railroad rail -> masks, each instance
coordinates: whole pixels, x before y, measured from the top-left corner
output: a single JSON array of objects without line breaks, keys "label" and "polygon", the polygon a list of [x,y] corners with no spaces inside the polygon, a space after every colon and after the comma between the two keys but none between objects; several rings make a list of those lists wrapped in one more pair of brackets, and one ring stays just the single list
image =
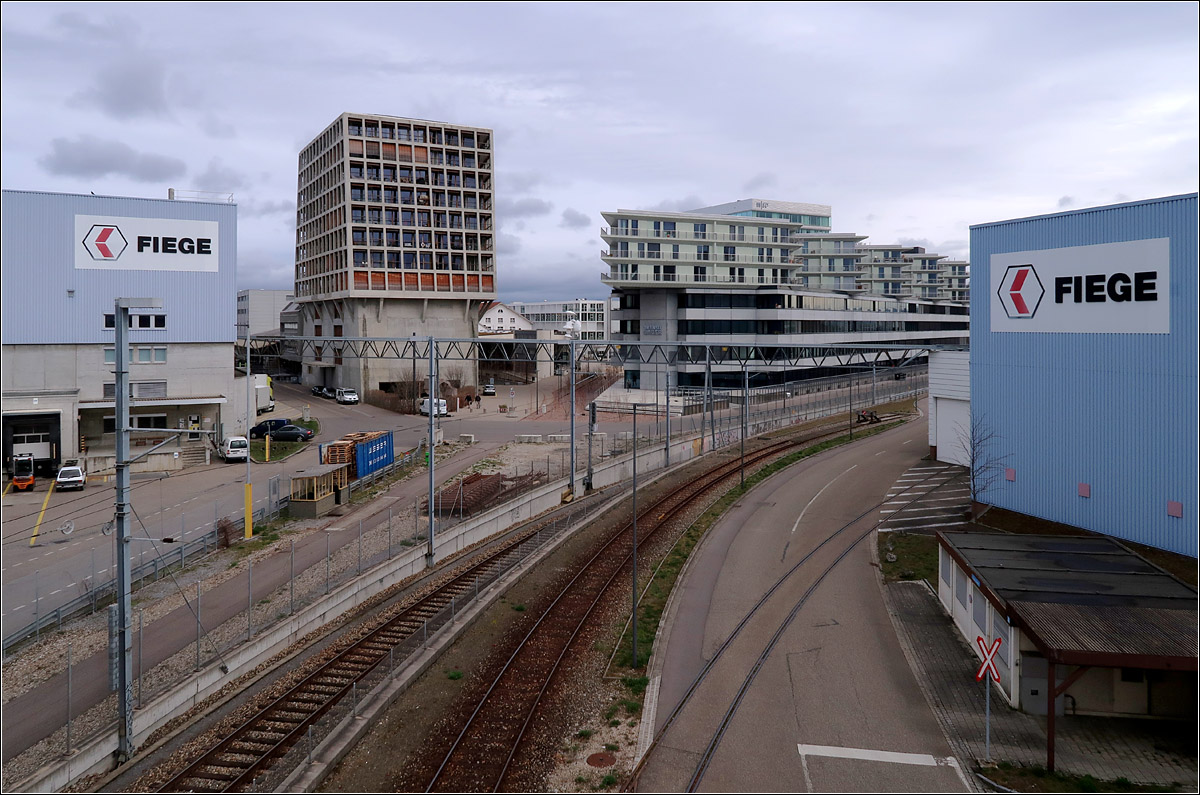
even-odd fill
[{"label": "railroad rail", "polygon": [[541,543],[540,534],[549,522],[541,522],[470,563],[416,603],[373,628],[236,729],[160,787],[161,792],[212,792],[235,791],[247,787],[304,736],[307,729],[347,696],[357,696],[357,684],[386,661],[393,661],[392,650],[407,640],[427,637],[429,620],[472,594],[503,572],[525,553],[525,545]]},{"label": "railroad rail", "polygon": [[[598,604],[617,579],[629,568],[633,554],[632,518],[611,535],[579,569],[535,623],[500,670],[431,777],[426,791],[497,791],[524,788],[508,780],[520,772],[514,768],[514,761],[552,679]],[[797,446],[829,434],[826,430],[811,438],[783,440],[748,454],[744,460],[733,457],[639,511],[638,528],[642,541],[647,539],[724,480],[736,476],[741,465],[751,466],[784,453]]]},{"label": "railroad rail", "polygon": [[[828,535],[778,578],[739,622],[692,681],[682,698],[667,718],[635,768],[624,791],[636,791],[645,768],[687,708],[696,702],[696,695],[715,667],[726,659],[726,653],[743,631],[777,593],[801,571],[807,572],[817,553],[861,520],[877,511],[884,502],[877,502]],[[771,633],[769,640],[762,646],[733,696],[724,707],[703,749],[697,749],[697,761],[686,787],[686,792],[697,792],[733,718],[765,662],[792,622],[827,576],[866,538],[881,524],[876,520],[865,530],[847,539],[832,561],[819,572]],[[948,477],[941,473],[934,473],[905,487],[904,491],[915,494],[903,506],[912,505],[926,493],[919,488],[932,485],[938,486],[962,476],[956,473]],[[691,731],[695,731],[695,721],[687,723]],[[898,494],[887,499],[894,500]],[[707,703],[711,699],[700,699]]]}]

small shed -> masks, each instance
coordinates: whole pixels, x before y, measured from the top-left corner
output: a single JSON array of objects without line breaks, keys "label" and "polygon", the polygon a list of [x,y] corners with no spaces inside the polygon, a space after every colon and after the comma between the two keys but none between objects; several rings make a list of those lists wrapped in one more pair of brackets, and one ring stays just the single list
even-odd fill
[{"label": "small shed", "polygon": [[337,503],[339,496],[348,484],[350,473],[349,464],[325,464],[298,471],[291,477],[290,498],[290,512],[293,517],[308,518],[317,518],[330,512]]},{"label": "small shed", "polygon": [[1053,768],[1054,716],[1067,714],[1195,719],[1197,691],[1197,591],[1110,538],[1102,536],[1030,535],[965,532],[938,534],[940,555],[939,600],[973,650],[978,636],[989,646],[998,638],[1001,643],[994,660],[1000,675],[1000,687],[1012,707],[1048,717],[1048,767]]}]

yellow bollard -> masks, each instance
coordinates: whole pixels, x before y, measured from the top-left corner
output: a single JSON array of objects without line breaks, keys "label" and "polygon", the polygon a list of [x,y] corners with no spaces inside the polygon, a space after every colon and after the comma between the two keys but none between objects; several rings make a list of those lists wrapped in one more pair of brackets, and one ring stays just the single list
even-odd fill
[{"label": "yellow bollard", "polygon": [[245,529],[244,538],[248,540],[252,538],[253,533],[252,516],[252,483],[246,482],[244,489],[244,525]]}]

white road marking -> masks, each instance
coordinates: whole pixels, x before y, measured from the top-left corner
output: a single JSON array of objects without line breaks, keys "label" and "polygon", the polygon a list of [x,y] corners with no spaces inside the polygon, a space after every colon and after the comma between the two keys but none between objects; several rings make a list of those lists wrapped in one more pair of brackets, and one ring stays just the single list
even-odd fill
[{"label": "white road marking", "polygon": [[798,744],[797,748],[801,758],[807,786],[811,792],[811,782],[804,760],[806,756],[819,756],[840,758],[934,767],[941,766],[952,768],[969,791],[970,787],[954,756],[941,758],[926,754],[881,751],[865,749]]},{"label": "white road marking", "polygon": [[884,454],[889,451],[884,450],[886,451],[881,451],[876,453],[875,456],[877,457]]},{"label": "white road marking", "polygon": [[54,595],[60,593],[62,589],[58,589],[51,592],[50,591],[50,595]]},{"label": "white road marking", "polygon": [[903,442],[902,445],[905,445],[913,441],[914,440],[910,439]]},{"label": "white road marking", "polygon": [[940,763],[933,755],[909,753],[881,751],[866,749],[798,744],[798,750],[801,756],[820,756],[915,765],[928,766],[936,766]]},{"label": "white road marking", "polygon": [[908,532],[916,530],[944,527],[954,527],[965,526],[965,522],[956,522],[896,527],[880,527],[878,532]]},{"label": "white road marking", "polygon": [[14,608],[13,607],[13,612],[15,612],[25,608],[27,606],[25,605],[21,605]]},{"label": "white road marking", "polygon": [[854,469],[858,465],[853,465],[846,470],[829,481],[808,503],[800,513],[791,531],[793,535],[807,510],[825,490],[843,475]]}]

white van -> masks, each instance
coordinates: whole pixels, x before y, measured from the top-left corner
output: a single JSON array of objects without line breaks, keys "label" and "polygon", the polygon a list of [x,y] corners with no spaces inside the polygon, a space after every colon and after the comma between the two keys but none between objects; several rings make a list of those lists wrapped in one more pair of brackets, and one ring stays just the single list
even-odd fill
[{"label": "white van", "polygon": [[342,404],[359,404],[359,397],[355,389],[347,388],[337,388],[335,392],[335,398],[337,403]]},{"label": "white van", "polygon": [[233,461],[245,461],[248,455],[249,443],[245,437],[237,436],[222,439],[218,452],[226,462]]},{"label": "white van", "polygon": [[[437,412],[438,416],[448,416],[447,404],[445,399],[437,399]],[[420,414],[424,415],[428,415],[430,411],[430,398],[426,398],[421,401]]]}]

